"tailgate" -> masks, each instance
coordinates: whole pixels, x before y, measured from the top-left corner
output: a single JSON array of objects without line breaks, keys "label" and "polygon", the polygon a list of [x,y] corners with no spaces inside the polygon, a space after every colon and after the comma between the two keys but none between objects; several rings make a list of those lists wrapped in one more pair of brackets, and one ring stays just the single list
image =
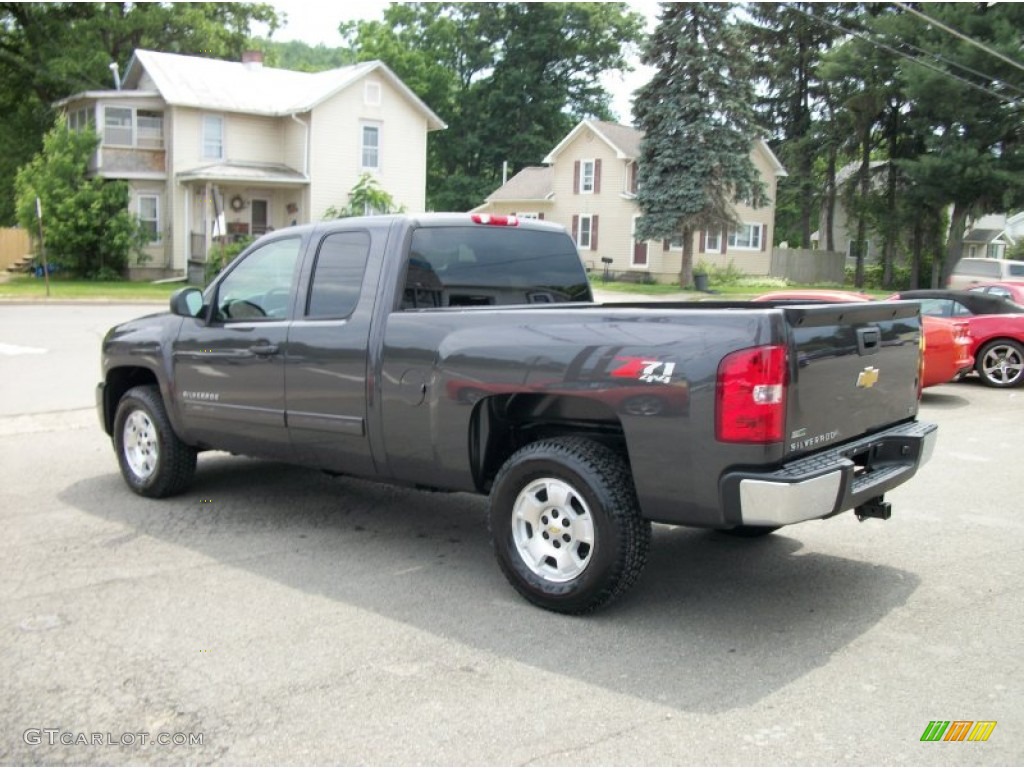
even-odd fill
[{"label": "tailgate", "polygon": [[914,416],[918,407],[921,329],[918,303],[912,302],[879,302],[785,307],[783,311],[791,336],[790,353],[795,363],[790,365],[791,384],[788,388],[786,431],[786,455],[795,456],[846,441]]}]

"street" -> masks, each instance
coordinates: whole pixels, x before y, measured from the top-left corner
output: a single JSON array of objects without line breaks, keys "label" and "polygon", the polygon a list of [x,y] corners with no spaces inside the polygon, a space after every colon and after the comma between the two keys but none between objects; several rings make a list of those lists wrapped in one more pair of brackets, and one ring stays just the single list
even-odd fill
[{"label": "street", "polygon": [[[531,607],[504,582],[489,546],[483,497],[404,490],[221,453],[201,454],[196,481],[186,494],[158,502],[130,493],[92,405],[102,334],[113,323],[160,309],[160,305],[0,304],[0,514],[5,532],[0,551],[0,723],[0,764],[514,764],[695,764],[1014,765],[1024,753],[1024,606],[1018,592],[1024,577],[1021,455],[1024,390],[989,390],[973,380],[926,390],[919,416],[941,425],[936,455],[914,480],[890,494],[892,520],[858,522],[852,514],[794,526],[760,540],[739,540],[711,532],[656,525],[651,560],[637,587],[594,617],[563,617]],[[986,742],[921,742],[933,720],[997,721]]]}]

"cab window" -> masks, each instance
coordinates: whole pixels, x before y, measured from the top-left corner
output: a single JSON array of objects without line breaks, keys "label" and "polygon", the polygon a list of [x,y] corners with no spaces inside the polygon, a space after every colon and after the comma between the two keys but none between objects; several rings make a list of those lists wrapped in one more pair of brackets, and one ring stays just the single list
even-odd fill
[{"label": "cab window", "polygon": [[221,322],[286,319],[293,294],[295,270],[301,245],[301,238],[295,237],[278,240],[268,243],[251,252],[230,272],[219,285],[213,318]]}]

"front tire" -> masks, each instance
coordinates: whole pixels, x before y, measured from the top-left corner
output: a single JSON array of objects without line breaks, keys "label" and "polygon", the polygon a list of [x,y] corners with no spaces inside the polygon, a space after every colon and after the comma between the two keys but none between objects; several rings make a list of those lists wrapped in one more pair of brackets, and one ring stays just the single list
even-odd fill
[{"label": "front tire", "polygon": [[194,476],[197,453],[195,449],[183,443],[173,431],[158,387],[153,385],[133,387],[119,401],[114,421],[113,440],[122,476],[133,491],[145,497],[160,498],[180,493],[188,486]]},{"label": "front tire", "polygon": [[982,382],[987,386],[999,388],[1007,388],[1019,386],[1024,382],[1024,346],[1017,342],[1009,339],[991,341],[979,351],[975,368]]},{"label": "front tire", "polygon": [[497,475],[490,497],[489,522],[493,545],[501,569],[512,586],[531,603],[552,611],[570,614],[591,612],[619,596],[638,580],[650,549],[651,523],[642,519],[627,461],[608,447],[580,437],[543,440],[526,446],[510,457]]}]

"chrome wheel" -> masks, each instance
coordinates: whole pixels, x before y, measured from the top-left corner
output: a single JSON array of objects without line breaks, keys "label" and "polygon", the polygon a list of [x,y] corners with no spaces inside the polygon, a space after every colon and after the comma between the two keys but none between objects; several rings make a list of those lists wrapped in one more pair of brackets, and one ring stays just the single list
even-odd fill
[{"label": "chrome wheel", "polygon": [[978,371],[984,383],[997,387],[1010,387],[1018,385],[1024,380],[1024,348],[1010,341],[997,341],[986,346],[979,354]]},{"label": "chrome wheel", "polygon": [[125,421],[122,433],[124,457],[132,472],[143,480],[148,479],[156,470],[159,458],[159,454],[157,430],[148,415],[140,410],[134,410]]},{"label": "chrome wheel", "polygon": [[524,563],[532,573],[550,582],[559,583],[570,581],[581,575],[590,563],[595,537],[594,521],[588,506],[580,494],[569,483],[553,478],[542,478],[529,484],[516,498],[512,514],[512,533],[515,546]]}]

